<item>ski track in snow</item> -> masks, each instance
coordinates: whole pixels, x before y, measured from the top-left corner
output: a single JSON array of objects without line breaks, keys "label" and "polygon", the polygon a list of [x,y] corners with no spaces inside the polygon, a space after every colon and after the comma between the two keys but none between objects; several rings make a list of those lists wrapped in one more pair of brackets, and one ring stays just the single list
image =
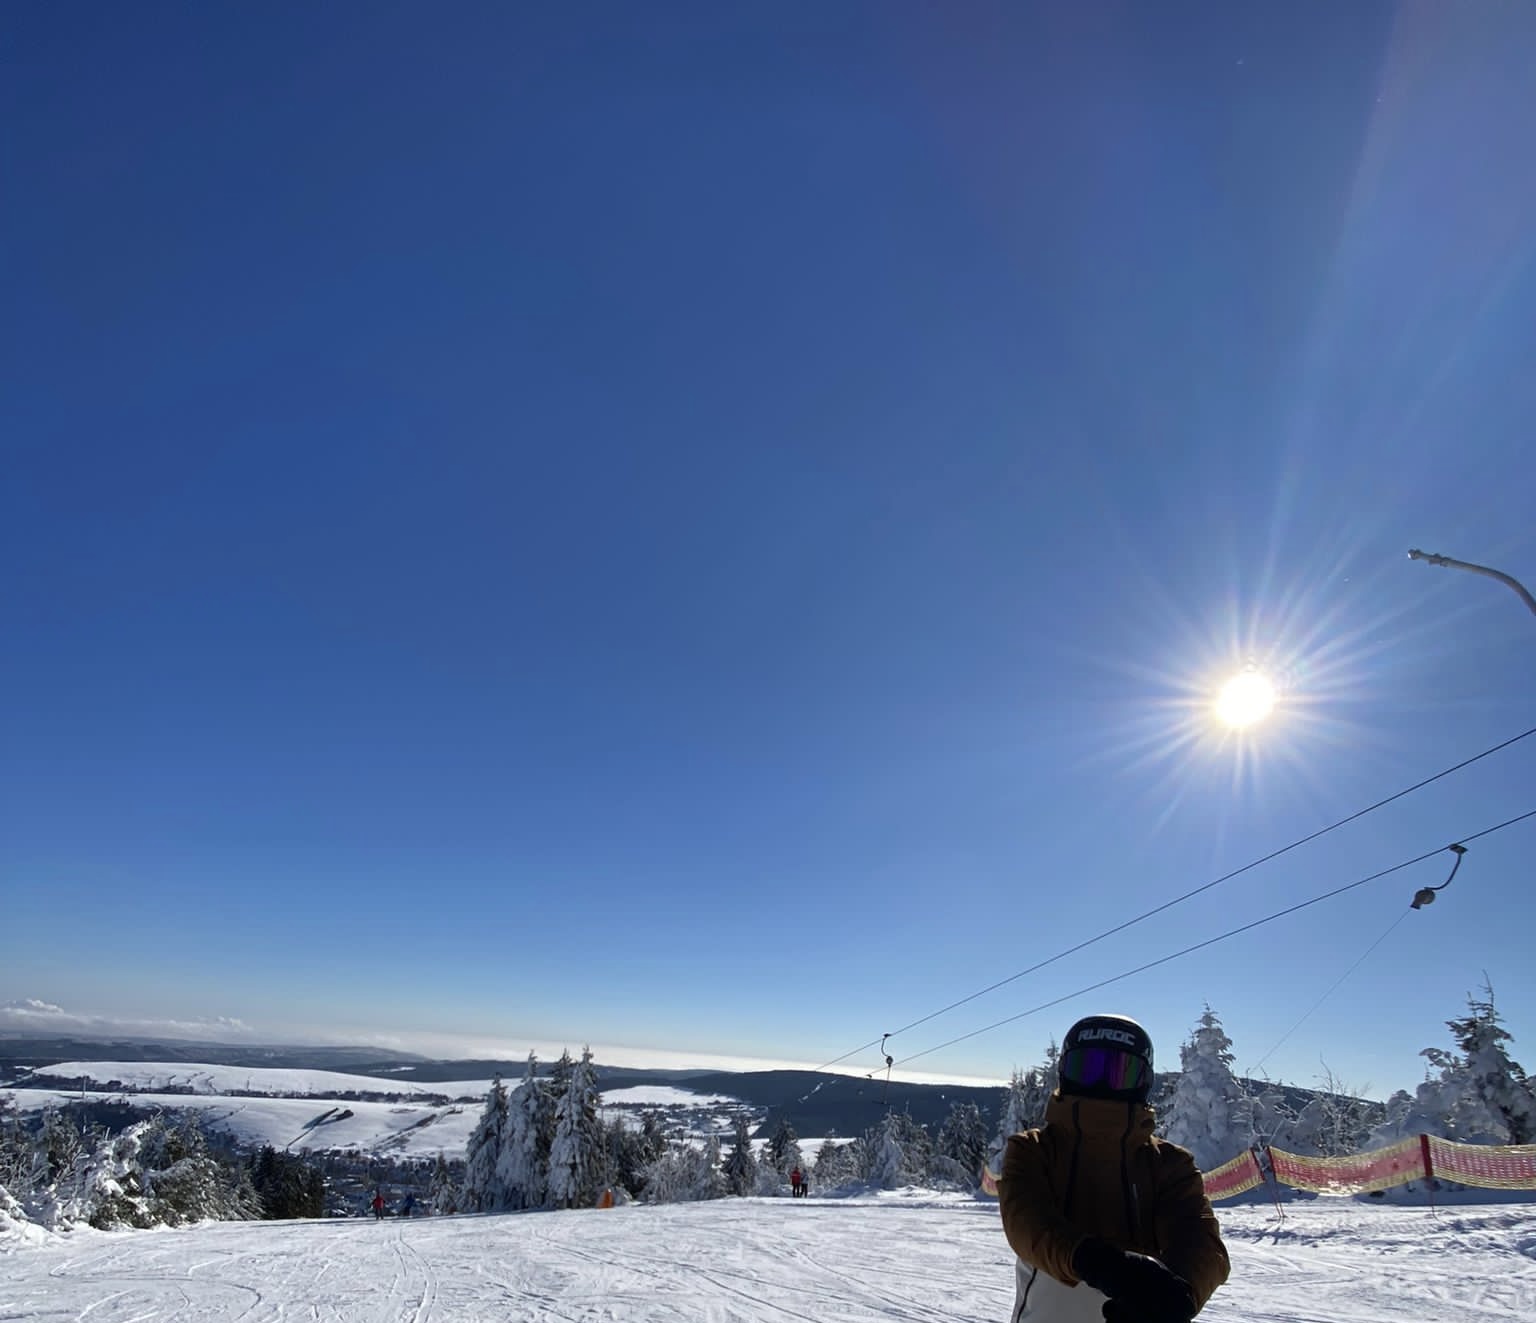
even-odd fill
[{"label": "ski track in snow", "polygon": [[[840,1323],[1005,1323],[1012,1302],[1012,1262],[992,1203],[911,1191],[854,1199],[741,1199],[661,1207],[411,1220],[209,1224],[189,1229],[109,1233],[82,1231],[37,1242],[0,1239],[0,1320],[33,1323],[297,1323],[449,1323],[515,1319],[529,1323],[776,1323],[794,1318]],[[1201,1318],[1216,1323],[1526,1323],[1536,1318],[1536,1205],[1475,1205],[1445,1211],[1317,1200],[1288,1206],[1284,1220],[1262,1205],[1220,1210],[1235,1270]]]}]

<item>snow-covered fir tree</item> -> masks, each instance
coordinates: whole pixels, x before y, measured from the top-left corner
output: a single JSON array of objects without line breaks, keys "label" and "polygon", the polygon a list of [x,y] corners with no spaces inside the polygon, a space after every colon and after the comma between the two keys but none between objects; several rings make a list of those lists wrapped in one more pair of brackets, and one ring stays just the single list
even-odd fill
[{"label": "snow-covered fir tree", "polygon": [[1046,1107],[1055,1088],[1059,1051],[1054,1039],[1048,1046],[1045,1064],[1021,1072],[1016,1068],[1012,1073],[1009,1084],[1004,1091],[997,1131],[987,1156],[988,1164],[995,1173],[1000,1169],[1001,1157],[1009,1136],[1044,1125]]},{"label": "snow-covered fir tree", "polygon": [[1507,1046],[1513,1040],[1495,1006],[1492,986],[1485,984],[1483,997],[1468,995],[1468,1015],[1446,1022],[1458,1051],[1427,1047],[1422,1053],[1437,1073],[1418,1088],[1415,1109],[1432,1128],[1429,1132],[1466,1143],[1530,1144],[1536,1136],[1536,1090],[1521,1066],[1510,1058]]},{"label": "snow-covered fir tree", "polygon": [[727,1185],[722,1171],[720,1143],[718,1137],[711,1135],[697,1153],[694,1178],[690,1198],[698,1201],[722,1198],[727,1192]]},{"label": "snow-covered fir tree", "polygon": [[764,1150],[762,1164],[771,1168],[778,1176],[787,1179],[791,1171],[798,1167],[804,1167],[802,1154],[795,1129],[786,1116],[781,1116]]},{"label": "snow-covered fir tree", "polygon": [[555,1100],[551,1095],[551,1083],[538,1077],[536,1056],[530,1051],[524,1080],[509,1098],[507,1123],[496,1167],[496,1180],[503,1208],[522,1209],[543,1207],[547,1198],[549,1145],[552,1141],[555,1122]]},{"label": "snow-covered fir tree", "polygon": [[29,1190],[33,1167],[33,1149],[30,1136],[21,1119],[20,1112],[10,1095],[0,1095],[0,1187],[17,1198]]},{"label": "snow-covered fir tree", "polygon": [[1201,1170],[1209,1170],[1233,1158],[1251,1146],[1255,1138],[1252,1098],[1232,1073],[1233,1046],[1218,1017],[1207,1005],[1190,1040],[1180,1047],[1182,1074],[1160,1113],[1158,1131],[1163,1138],[1189,1149]]},{"label": "snow-covered fir tree", "polygon": [[868,1178],[871,1182],[887,1189],[923,1184],[927,1181],[931,1157],[931,1141],[926,1131],[905,1111],[888,1110],[879,1125],[873,1128],[867,1137],[870,1166]]},{"label": "snow-covered fir tree", "polygon": [[428,1198],[433,1212],[437,1214],[449,1214],[457,1212],[460,1181],[444,1154],[440,1151],[434,1163],[428,1189]]},{"label": "snow-covered fir tree", "polygon": [[734,1121],[731,1153],[722,1166],[722,1174],[727,1191],[732,1195],[743,1196],[752,1193],[756,1183],[758,1166],[751,1147],[749,1122],[744,1114],[738,1114]]},{"label": "snow-covered fir tree", "polygon": [[70,1176],[88,1153],[87,1131],[59,1108],[49,1107],[44,1113],[33,1155],[33,1170],[30,1183],[34,1188],[56,1186]]},{"label": "snow-covered fir tree", "polygon": [[497,1169],[508,1124],[509,1105],[507,1092],[498,1074],[488,1092],[483,1112],[466,1145],[466,1168],[459,1206],[468,1211],[490,1211],[504,1206],[503,1194],[497,1178]]},{"label": "snow-covered fir tree", "polygon": [[258,1201],[260,1217],[270,1220],[319,1217],[325,1214],[325,1182],[323,1174],[299,1156],[264,1145],[248,1166],[248,1178]]},{"label": "snow-covered fir tree", "polygon": [[98,1128],[90,1129],[69,1170],[60,1172],[55,1181],[33,1189],[26,1212],[33,1220],[58,1229],[85,1224],[101,1229],[129,1228],[140,1229],[199,1221],[250,1219],[260,1215],[259,1203],[250,1184],[234,1166],[220,1163],[209,1153],[204,1135],[193,1117],[171,1118],[159,1115],[132,1123],[114,1136]]},{"label": "snow-covered fir tree", "polygon": [[686,1139],[670,1143],[645,1169],[641,1197],[647,1203],[673,1203],[719,1198],[727,1191],[720,1169],[720,1151],[718,1139],[712,1137],[702,1145]]},{"label": "snow-covered fir tree", "polygon": [[864,1143],[861,1139],[845,1142],[824,1141],[818,1152],[813,1171],[813,1179],[816,1189],[824,1193],[865,1179]]},{"label": "snow-covered fir tree", "polygon": [[941,1126],[935,1141],[934,1168],[936,1174],[947,1180],[969,1187],[979,1186],[983,1166],[987,1158],[989,1137],[986,1122],[975,1102],[954,1102]]},{"label": "snow-covered fir tree", "polygon": [[598,1115],[599,1097],[590,1047],[586,1048],[571,1074],[569,1083],[556,1105],[557,1119],[549,1156],[548,1193],[550,1205],[559,1208],[592,1206],[609,1178],[607,1148]]},{"label": "snow-covered fir tree", "polygon": [[[146,1122],[139,1136],[136,1158],[148,1214],[155,1225],[177,1226],[208,1220],[252,1220],[262,1217],[262,1206],[245,1168],[222,1164],[210,1153],[206,1137],[195,1115],[158,1115]],[[315,1216],[323,1214],[323,1181],[315,1171],[312,1175],[321,1197]]]},{"label": "snow-covered fir tree", "polygon": [[616,1117],[609,1133],[609,1145],[614,1167],[614,1179],[628,1194],[637,1195],[644,1189],[646,1169],[665,1152],[668,1143],[663,1119],[657,1111],[649,1109],[641,1113],[639,1128],[633,1129],[625,1126],[621,1117]]}]

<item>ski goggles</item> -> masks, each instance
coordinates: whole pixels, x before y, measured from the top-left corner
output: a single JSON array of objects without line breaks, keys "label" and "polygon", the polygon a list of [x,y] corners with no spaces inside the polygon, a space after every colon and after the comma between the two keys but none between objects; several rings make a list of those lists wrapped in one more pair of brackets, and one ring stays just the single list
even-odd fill
[{"label": "ski goggles", "polygon": [[1116,1091],[1137,1090],[1148,1081],[1148,1063],[1143,1057],[1112,1047],[1085,1046],[1073,1048],[1063,1053],[1060,1063],[1061,1077],[1079,1087],[1096,1087]]}]

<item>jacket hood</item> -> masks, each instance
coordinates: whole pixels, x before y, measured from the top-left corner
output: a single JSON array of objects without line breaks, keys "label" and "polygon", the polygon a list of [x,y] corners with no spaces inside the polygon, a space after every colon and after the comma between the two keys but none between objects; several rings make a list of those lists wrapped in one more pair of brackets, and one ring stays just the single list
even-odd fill
[{"label": "jacket hood", "polygon": [[1110,1141],[1117,1148],[1129,1125],[1131,1143],[1138,1145],[1151,1142],[1156,1116],[1155,1110],[1146,1103],[1096,1099],[1062,1094],[1058,1089],[1052,1095],[1047,1105],[1045,1121],[1048,1125],[1080,1133],[1084,1139]]}]

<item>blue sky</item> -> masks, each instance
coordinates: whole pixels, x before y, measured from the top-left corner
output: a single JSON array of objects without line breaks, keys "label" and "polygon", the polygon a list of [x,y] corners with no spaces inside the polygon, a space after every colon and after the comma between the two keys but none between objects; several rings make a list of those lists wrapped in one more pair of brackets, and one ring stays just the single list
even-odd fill
[{"label": "blue sky", "polygon": [[[1536,172],[1528,150],[1536,13],[1523,6],[762,5],[548,6],[14,6],[4,48],[0,302],[0,623],[0,998],[126,1022],[236,1018],[255,1034],[612,1045],[816,1063],[839,1056],[1535,724],[1536,619],[1493,581],[1408,562],[1412,545],[1536,577],[1530,498]],[[995,1077],[1032,1062],[1075,1015],[1110,1008],[1145,1019],[1168,1065],[1208,1001],[1251,1066],[1449,864],[1449,854],[1191,957],[937,1052],[935,1045],[1536,807],[1535,738],[1264,867],[891,1040],[911,1068]],[[1476,842],[1452,888],[1401,924],[1263,1066],[1304,1084],[1327,1068],[1378,1093],[1410,1083],[1486,973],[1527,1063],[1536,1064],[1530,858],[1533,822]],[[1239,738],[1209,716],[1216,685],[1248,663],[1282,684],[1278,714]]]}]

